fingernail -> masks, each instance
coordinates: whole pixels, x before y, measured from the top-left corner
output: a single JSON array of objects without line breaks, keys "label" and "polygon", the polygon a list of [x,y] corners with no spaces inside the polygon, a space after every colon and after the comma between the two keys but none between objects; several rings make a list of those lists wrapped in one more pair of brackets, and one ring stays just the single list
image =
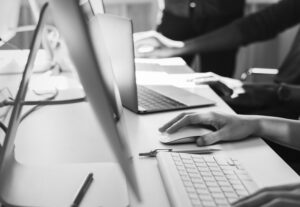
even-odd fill
[{"label": "fingernail", "polygon": [[196,144],[199,146],[205,146],[206,144],[206,143],[203,137],[199,137],[196,141]]}]

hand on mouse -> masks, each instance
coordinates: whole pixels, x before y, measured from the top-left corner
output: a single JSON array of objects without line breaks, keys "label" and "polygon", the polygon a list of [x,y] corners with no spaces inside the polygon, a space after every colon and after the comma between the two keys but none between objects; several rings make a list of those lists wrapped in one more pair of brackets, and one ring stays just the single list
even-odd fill
[{"label": "hand on mouse", "polygon": [[257,131],[259,126],[256,120],[248,116],[236,115],[222,114],[214,112],[210,112],[208,113],[183,113],[168,122],[160,128],[160,132],[174,133],[175,132],[183,127],[190,125],[195,125],[199,124],[206,125],[214,127],[216,131],[200,137],[198,137],[196,141],[197,145],[202,146],[210,145],[220,141],[229,141],[240,140],[248,137]]},{"label": "hand on mouse", "polygon": [[184,43],[180,41],[178,41],[172,40],[155,31],[149,31],[145,32],[135,33],[134,36],[135,56],[139,58],[163,58],[176,56],[180,55],[180,49],[184,47]]}]

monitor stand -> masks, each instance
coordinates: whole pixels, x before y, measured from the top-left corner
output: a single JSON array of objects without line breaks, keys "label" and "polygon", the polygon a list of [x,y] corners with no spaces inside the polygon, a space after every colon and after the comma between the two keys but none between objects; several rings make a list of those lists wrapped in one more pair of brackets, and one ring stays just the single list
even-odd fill
[{"label": "monitor stand", "polygon": [[6,206],[50,206],[63,207],[70,206],[88,174],[92,171],[94,179],[80,205],[80,207],[103,206],[129,206],[129,201],[126,181],[119,166],[115,163],[89,163],[48,165],[43,166],[39,165],[27,165],[19,163],[15,158],[14,153],[12,153],[13,155],[7,164],[5,169],[0,176],[0,202]]}]

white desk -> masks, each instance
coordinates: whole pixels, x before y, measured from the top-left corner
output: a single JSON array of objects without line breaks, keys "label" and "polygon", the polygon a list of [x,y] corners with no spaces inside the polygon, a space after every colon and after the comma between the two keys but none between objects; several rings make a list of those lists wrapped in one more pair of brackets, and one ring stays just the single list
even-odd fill
[{"label": "white desk", "polygon": [[[60,106],[48,106],[41,109],[33,114],[20,125],[16,142],[16,158],[21,162],[29,164],[40,164],[44,165],[54,163],[79,162],[104,162],[113,160],[107,144],[101,136],[102,132],[98,128],[88,103],[81,103],[79,104]],[[141,185],[142,195],[145,202],[138,204],[131,193],[132,206],[162,206],[170,206],[158,170],[155,159],[151,158],[139,158],[137,153],[148,151],[157,148],[164,148],[169,147],[160,144],[156,136],[157,128],[179,113],[179,111],[146,115],[137,115],[125,109],[129,137],[138,171],[138,177]],[[241,142],[223,144],[218,146],[222,148],[224,153],[234,157],[238,158],[260,187],[300,181],[298,175],[290,168],[260,139],[257,138]],[[220,111],[229,113],[233,113],[229,107],[212,91],[206,87],[199,87],[190,90],[194,92],[216,101],[217,105],[213,107],[194,109],[190,111]],[[74,93],[69,91],[60,94],[64,97],[78,95],[75,89]],[[0,76],[2,86],[10,82],[6,77]],[[176,146],[176,148],[197,148],[192,144],[186,145]],[[72,78],[66,80],[71,82],[74,87]],[[67,73],[64,77],[68,77]]]}]

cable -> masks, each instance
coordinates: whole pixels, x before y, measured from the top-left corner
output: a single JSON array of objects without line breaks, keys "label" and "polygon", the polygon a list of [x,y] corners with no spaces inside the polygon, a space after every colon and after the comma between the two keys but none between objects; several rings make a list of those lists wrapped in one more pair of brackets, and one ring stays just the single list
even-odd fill
[{"label": "cable", "polygon": [[53,100],[56,96],[55,94],[54,96],[46,98],[45,100],[39,101],[29,101],[23,102],[23,105],[36,105],[28,111],[21,117],[20,122],[21,122],[26,118],[32,113],[36,111],[44,106],[49,105],[53,105],[70,104],[77,103],[86,101],[86,97],[74,99],[64,100],[53,101]]},{"label": "cable", "polygon": [[[22,105],[29,105],[27,106],[34,105],[44,106],[49,105],[55,105],[72,104],[86,101],[86,97],[82,97],[82,98],[69,99],[65,100],[58,100],[54,101],[50,99],[50,100],[31,101],[26,101],[22,102]],[[4,101],[1,106],[5,106],[14,105],[14,101]]]},{"label": "cable", "polygon": [[0,123],[0,127],[6,134],[7,130],[7,128],[1,121]]},{"label": "cable", "polygon": [[[57,97],[59,92],[58,89],[55,89],[55,92],[52,94],[51,92],[51,96],[43,100],[35,101],[24,101],[23,100],[22,105],[37,105],[41,106],[50,105],[57,105],[68,104],[72,104],[86,101],[86,97],[72,99],[62,100],[58,100],[54,101],[53,99]],[[0,103],[0,107],[7,106],[11,106],[15,104],[14,100],[10,98],[10,100],[6,100]],[[35,94],[40,96],[50,94],[49,92],[47,93],[40,93],[36,91],[33,91]]]},{"label": "cable", "polygon": [[81,98],[66,100],[53,101],[49,100],[39,101],[23,102],[24,105],[37,105],[35,106],[24,114],[21,119],[20,122],[21,122],[32,113],[36,111],[42,107],[44,106],[51,105],[55,105],[70,104],[82,102],[86,101],[86,100],[85,96],[84,98]]},{"label": "cable", "polygon": [[[35,106],[28,111],[21,117],[20,122],[20,123],[27,117],[32,113],[41,108],[42,106],[37,105]],[[55,92],[51,96],[44,99],[43,101],[50,101],[56,98],[59,92],[58,89],[55,89]],[[41,100],[40,102],[42,102]]]},{"label": "cable", "polygon": [[[35,106],[25,113],[24,114],[21,118],[20,121],[20,123],[32,113],[36,111],[42,107],[43,106],[37,105]],[[45,99],[44,101],[48,101],[52,100],[56,97],[55,93],[54,95]]]}]

